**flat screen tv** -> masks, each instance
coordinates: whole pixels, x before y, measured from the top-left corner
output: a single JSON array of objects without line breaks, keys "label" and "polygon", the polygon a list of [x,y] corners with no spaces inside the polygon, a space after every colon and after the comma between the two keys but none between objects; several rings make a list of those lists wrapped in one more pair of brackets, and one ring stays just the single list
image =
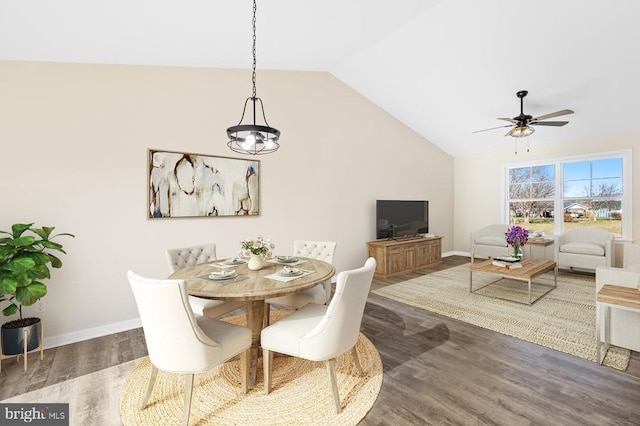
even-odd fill
[{"label": "flat screen tv", "polygon": [[407,200],[376,200],[376,219],[377,223],[376,234],[376,239],[388,239],[410,237],[429,232],[429,201]]}]

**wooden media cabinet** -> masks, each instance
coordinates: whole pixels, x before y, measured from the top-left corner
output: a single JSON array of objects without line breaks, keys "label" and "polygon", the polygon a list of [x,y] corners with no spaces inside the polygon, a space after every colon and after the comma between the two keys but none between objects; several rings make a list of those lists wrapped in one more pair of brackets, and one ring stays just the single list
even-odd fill
[{"label": "wooden media cabinet", "polygon": [[442,262],[441,247],[441,237],[435,237],[424,238],[422,237],[401,239],[395,240],[382,240],[372,241],[367,243],[369,256],[375,258],[377,262],[375,274],[377,276],[385,278]]}]

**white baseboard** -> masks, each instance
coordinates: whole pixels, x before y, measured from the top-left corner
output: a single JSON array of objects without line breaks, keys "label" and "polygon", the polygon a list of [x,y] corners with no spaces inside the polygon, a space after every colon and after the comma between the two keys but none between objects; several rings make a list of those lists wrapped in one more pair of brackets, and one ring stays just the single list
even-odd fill
[{"label": "white baseboard", "polygon": [[470,257],[470,253],[469,252],[455,251],[450,251],[452,252],[447,252],[442,254],[442,257],[447,257],[457,255],[457,256],[461,256]]},{"label": "white baseboard", "polygon": [[[129,330],[141,327],[141,322],[139,318],[130,320],[82,330],[70,333],[55,336],[45,337],[44,340],[44,349],[52,348],[91,339]],[[44,324],[45,328],[45,334],[46,332],[46,324]]]}]

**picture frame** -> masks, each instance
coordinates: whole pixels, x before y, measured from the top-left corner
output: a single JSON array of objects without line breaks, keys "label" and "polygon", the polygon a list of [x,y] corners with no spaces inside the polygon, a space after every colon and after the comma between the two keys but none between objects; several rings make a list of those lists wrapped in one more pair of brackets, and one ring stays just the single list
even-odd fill
[{"label": "picture frame", "polygon": [[260,161],[218,156],[152,149],[148,149],[148,192],[147,219],[201,217],[258,216],[260,212]]}]

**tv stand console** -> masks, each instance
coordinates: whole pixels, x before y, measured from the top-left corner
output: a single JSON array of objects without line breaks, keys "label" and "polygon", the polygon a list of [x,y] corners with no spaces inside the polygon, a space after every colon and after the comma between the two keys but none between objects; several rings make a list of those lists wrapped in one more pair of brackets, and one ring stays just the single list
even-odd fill
[{"label": "tv stand console", "polygon": [[413,270],[442,262],[441,249],[441,241],[442,237],[431,237],[427,238],[419,237],[414,238],[405,238],[397,240],[382,240],[372,241],[367,243],[369,256],[375,258],[377,262],[375,276],[386,278]]}]

